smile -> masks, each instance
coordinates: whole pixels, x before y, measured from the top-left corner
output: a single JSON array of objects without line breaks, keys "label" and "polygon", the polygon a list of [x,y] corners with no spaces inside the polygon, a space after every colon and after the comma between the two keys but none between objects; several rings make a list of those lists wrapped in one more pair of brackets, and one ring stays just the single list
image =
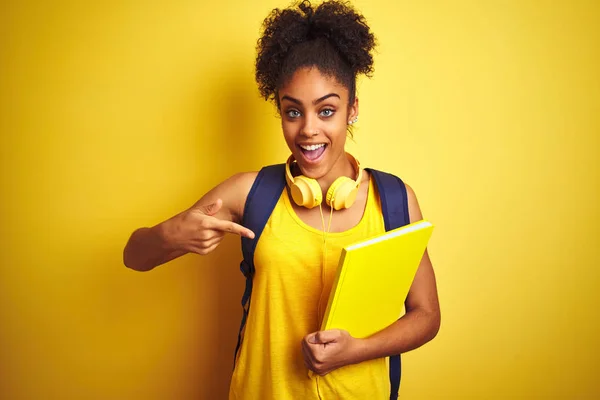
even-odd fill
[{"label": "smile", "polygon": [[323,143],[319,144],[309,145],[299,145],[302,153],[307,161],[311,162],[315,162],[319,161],[321,157],[324,153],[327,145]]},{"label": "smile", "polygon": [[314,151],[320,148],[325,146],[324,142],[320,144],[310,145],[299,145],[303,150],[310,151]]}]

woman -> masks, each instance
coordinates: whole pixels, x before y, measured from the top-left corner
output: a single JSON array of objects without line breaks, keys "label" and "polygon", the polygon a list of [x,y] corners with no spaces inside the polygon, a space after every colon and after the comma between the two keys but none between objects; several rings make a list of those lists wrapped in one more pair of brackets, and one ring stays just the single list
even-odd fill
[{"label": "woman", "polygon": [[[281,116],[283,135],[291,152],[289,170],[292,175],[311,178],[323,201],[301,205],[288,186],[283,191],[259,240],[254,259],[256,268],[250,310],[230,387],[230,399],[304,399],[327,398],[356,399],[387,399],[392,396],[385,357],[414,349],[433,339],[439,329],[440,317],[434,272],[426,252],[406,301],[406,314],[392,325],[368,338],[358,339],[343,330],[318,331],[319,326],[331,287],[342,246],[385,231],[377,189],[368,171],[361,170],[354,158],[345,151],[345,142],[350,127],[357,119],[359,110],[355,84],[358,73],[369,75],[373,69],[371,52],[376,41],[363,17],[346,4],[331,1],[314,8],[307,1],[282,11],[276,9],[266,18],[256,61],[256,77],[261,94],[274,102]],[[124,263],[131,269],[146,271],[187,253],[208,254],[216,248],[227,232],[253,238],[255,233],[241,225],[245,203],[258,172],[244,172],[231,177],[212,189],[190,208],[151,228],[141,228],[134,232],[124,250]],[[358,191],[350,206],[334,210],[327,198],[330,187],[340,176],[358,181]],[[407,185],[407,198],[411,222],[423,219],[413,190]],[[308,378],[307,369],[315,373],[315,379]],[[327,225],[324,216],[329,216]]]}]

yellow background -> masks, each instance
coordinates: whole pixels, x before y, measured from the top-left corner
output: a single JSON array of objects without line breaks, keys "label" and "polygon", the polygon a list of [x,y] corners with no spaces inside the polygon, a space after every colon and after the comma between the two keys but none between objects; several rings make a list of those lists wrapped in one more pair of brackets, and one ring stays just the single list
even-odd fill
[{"label": "yellow background", "polygon": [[[262,19],[272,7],[288,5],[279,1],[173,2],[108,1],[103,3],[30,0],[0,4],[1,253],[0,286],[0,397],[4,399],[225,399],[239,321],[243,279],[239,269],[239,238],[231,236],[208,257],[189,255],[145,274],[125,269],[120,255],[132,229],[156,223],[191,205],[204,192],[233,173],[284,160],[287,152],[273,107],[259,98],[253,78],[254,47]],[[600,98],[600,8],[596,1],[358,1],[354,3],[365,13],[379,39],[374,79],[359,81],[360,115],[354,142],[347,145],[364,164],[397,173],[416,189],[425,216],[437,225],[429,250],[437,272],[443,319],[437,339],[405,356],[401,399],[483,399],[534,398],[591,399],[600,396],[599,374],[600,232],[599,200]]]}]

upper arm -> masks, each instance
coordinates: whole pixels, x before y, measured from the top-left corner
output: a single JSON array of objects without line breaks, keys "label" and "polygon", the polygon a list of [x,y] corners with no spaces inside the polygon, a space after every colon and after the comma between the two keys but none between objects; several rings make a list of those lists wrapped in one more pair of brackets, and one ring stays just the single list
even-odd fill
[{"label": "upper arm", "polygon": [[[405,303],[407,310],[418,308],[439,314],[439,304],[435,276],[432,264],[427,250],[426,249],[424,255],[421,261]],[[411,187],[406,184],[410,221],[411,223],[424,219],[415,193]]]},{"label": "upper arm", "polygon": [[222,205],[218,212],[213,215],[217,218],[231,221],[239,224],[242,219],[245,203],[250,190],[258,173],[256,172],[244,172],[233,175],[213,188],[205,194],[195,203],[193,207],[202,208],[204,209],[212,204],[216,203],[218,199],[221,199]]}]

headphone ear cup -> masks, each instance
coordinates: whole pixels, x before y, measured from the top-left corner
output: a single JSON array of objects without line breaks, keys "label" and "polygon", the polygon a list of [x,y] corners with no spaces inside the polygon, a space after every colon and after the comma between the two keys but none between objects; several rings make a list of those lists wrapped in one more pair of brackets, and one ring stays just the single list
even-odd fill
[{"label": "headphone ear cup", "polygon": [[313,179],[302,176],[298,176],[294,178],[293,184],[290,187],[291,194],[294,201],[297,205],[303,206],[308,208],[312,208],[321,204],[322,200],[322,191],[317,181]]},{"label": "headphone ear cup", "polygon": [[358,189],[355,181],[347,177],[341,177],[336,179],[330,187],[327,193],[326,200],[327,204],[336,210],[339,210],[343,208],[348,208],[352,206],[356,199],[358,191]]}]

